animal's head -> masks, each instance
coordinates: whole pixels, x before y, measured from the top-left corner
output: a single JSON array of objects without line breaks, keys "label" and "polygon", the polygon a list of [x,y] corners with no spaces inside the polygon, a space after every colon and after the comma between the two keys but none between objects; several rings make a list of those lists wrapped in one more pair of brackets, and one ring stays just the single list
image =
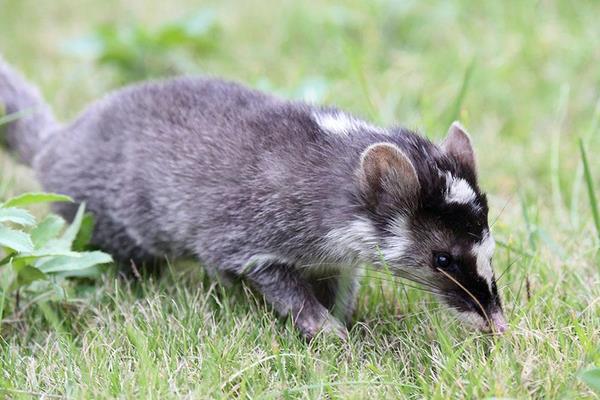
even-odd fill
[{"label": "animal's head", "polygon": [[492,266],[494,243],[488,224],[488,207],[486,197],[478,186],[474,153],[469,136],[459,123],[453,123],[446,138],[439,147],[417,136],[409,136],[401,147],[388,142],[373,144],[363,152],[358,173],[361,199],[368,213],[369,222],[375,227],[379,257],[396,274],[421,283],[438,294],[442,301],[457,313],[459,319],[472,326],[485,331],[503,332],[507,326],[503,313]]}]

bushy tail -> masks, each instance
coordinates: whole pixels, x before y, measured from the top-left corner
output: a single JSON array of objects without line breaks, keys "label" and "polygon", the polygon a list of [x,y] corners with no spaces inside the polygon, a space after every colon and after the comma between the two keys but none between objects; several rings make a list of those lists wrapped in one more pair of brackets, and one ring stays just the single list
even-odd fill
[{"label": "bushy tail", "polygon": [[9,120],[6,124],[0,126],[0,132],[6,132],[6,142],[9,148],[17,152],[23,162],[30,165],[35,155],[41,147],[43,140],[53,128],[57,127],[57,123],[49,106],[45,103],[37,89],[25,80],[23,76],[8,65],[0,55],[0,119]]}]

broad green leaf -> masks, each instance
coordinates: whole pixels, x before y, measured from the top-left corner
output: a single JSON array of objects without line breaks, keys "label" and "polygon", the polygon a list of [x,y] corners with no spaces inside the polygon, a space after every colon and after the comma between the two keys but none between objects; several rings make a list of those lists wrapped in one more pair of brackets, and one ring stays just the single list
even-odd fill
[{"label": "broad green leaf", "polygon": [[581,374],[580,377],[587,385],[597,393],[600,393],[600,368],[593,368],[586,371]]},{"label": "broad green leaf", "polygon": [[61,256],[53,257],[40,263],[37,267],[45,273],[51,273],[72,271],[81,270],[100,264],[104,264],[112,262],[112,257],[105,253],[98,251],[93,252],[79,253],[77,257],[73,256]]},{"label": "broad green leaf", "polygon": [[13,265],[20,267],[24,265],[32,264],[41,259],[40,264],[47,261],[54,257],[79,257],[81,253],[76,252],[72,251],[68,251],[52,250],[42,249],[40,250],[35,250],[31,252],[14,255],[10,258]]},{"label": "broad green leaf", "polygon": [[70,251],[73,243],[81,226],[84,214],[85,205],[81,204],[72,223],[65,231],[61,237],[55,239],[51,239],[46,242],[40,250],[56,253],[65,252]]},{"label": "broad green leaf", "polygon": [[35,227],[30,233],[32,241],[36,249],[42,248],[48,241],[52,239],[57,237],[65,225],[65,221],[61,217],[51,214],[50,214]]},{"label": "broad green leaf", "polygon": [[58,194],[48,193],[26,193],[16,197],[10,199],[2,205],[3,208],[14,207],[20,207],[33,204],[52,202],[72,202],[73,200],[68,196]]},{"label": "broad green leaf", "polygon": [[73,277],[82,278],[98,278],[105,271],[98,265],[96,265],[91,267],[79,270],[67,271],[52,274],[63,278],[75,278]]},{"label": "broad green leaf", "polygon": [[29,235],[24,232],[10,229],[0,225],[0,246],[9,248],[17,252],[31,252],[33,249],[33,244],[31,240]]},{"label": "broad green leaf", "polygon": [[85,203],[81,203],[79,207],[74,219],[69,227],[65,231],[61,238],[61,240],[68,244],[69,249],[76,238],[81,226],[83,220],[85,209]]},{"label": "broad green leaf", "polygon": [[43,247],[39,249],[42,252],[46,252],[54,254],[58,253],[62,253],[70,251],[70,247],[69,243],[64,240],[60,238],[58,239],[52,239],[45,243]]},{"label": "broad green leaf", "polygon": [[80,229],[79,230],[72,245],[72,249],[75,251],[85,251],[86,247],[91,240],[94,228],[94,220],[93,215],[89,213],[85,213],[82,220]]},{"label": "broad green leaf", "polygon": [[36,222],[34,217],[26,210],[18,208],[11,207],[9,208],[0,208],[0,222],[9,222],[21,225],[25,225],[29,226],[31,225],[35,225]]},{"label": "broad green leaf", "polygon": [[23,286],[28,285],[35,281],[47,279],[47,276],[43,272],[36,268],[30,265],[24,265],[16,270],[17,274],[17,286]]},{"label": "broad green leaf", "polygon": [[67,250],[63,251],[59,250],[53,250],[41,249],[39,250],[35,250],[31,252],[20,255],[15,259],[17,259],[20,257],[33,257],[37,258],[62,256],[69,257],[78,257],[83,253]]}]

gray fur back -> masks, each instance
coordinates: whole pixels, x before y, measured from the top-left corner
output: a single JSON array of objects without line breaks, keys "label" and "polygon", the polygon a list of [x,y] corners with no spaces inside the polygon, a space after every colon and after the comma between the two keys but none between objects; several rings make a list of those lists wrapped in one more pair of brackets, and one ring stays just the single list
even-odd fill
[{"label": "gray fur back", "polygon": [[[383,141],[394,141],[409,153],[430,143],[407,131],[373,128],[359,121],[360,133],[350,135],[327,132],[314,116],[319,113],[340,113],[335,109],[285,101],[234,83],[214,79],[180,78],[161,82],[152,82],[129,87],[113,93],[93,104],[71,125],[54,130],[41,149],[38,132],[27,136],[23,127],[15,146],[27,160],[34,154],[33,167],[46,190],[70,195],[78,202],[86,202],[88,210],[96,215],[96,225],[93,242],[122,261],[147,261],[166,256],[196,255],[209,267],[238,273],[250,263],[267,259],[302,265],[346,263],[352,255],[338,253],[326,242],[328,233],[346,229],[363,211],[358,196],[355,172],[359,165],[361,152],[370,144]],[[73,214],[76,206],[62,204],[58,210],[68,218]],[[35,120],[48,126],[50,116]]]},{"label": "gray fur back", "polygon": [[265,256],[297,260],[309,254],[313,257],[321,252],[323,236],[331,229],[345,224],[353,212],[354,179],[352,172],[356,167],[364,144],[341,145],[340,138],[325,135],[311,117],[312,107],[283,101],[233,83],[216,80],[183,78],[164,82],[144,84],[121,90],[92,105],[74,124],[56,132],[35,160],[34,166],[46,189],[70,195],[79,201],[86,201],[89,209],[98,216],[95,242],[120,258],[149,259],[166,255],[194,254],[210,265],[239,271],[252,257]]}]

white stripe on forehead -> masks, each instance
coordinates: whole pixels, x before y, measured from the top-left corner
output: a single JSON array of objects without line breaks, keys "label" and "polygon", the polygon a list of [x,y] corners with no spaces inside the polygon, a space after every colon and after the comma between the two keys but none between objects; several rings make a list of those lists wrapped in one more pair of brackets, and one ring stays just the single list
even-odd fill
[{"label": "white stripe on forehead", "polygon": [[313,117],[319,126],[325,131],[331,134],[342,136],[347,136],[355,132],[363,130],[374,131],[380,133],[386,134],[385,130],[369,124],[366,122],[339,111],[331,111],[329,112],[314,112]]},{"label": "white stripe on forehead", "polygon": [[451,203],[466,204],[474,202],[476,200],[476,196],[475,192],[468,182],[461,178],[457,178],[453,176],[448,172],[446,175],[446,186],[445,199],[447,203]]},{"label": "white stripe on forehead", "polygon": [[476,258],[477,274],[487,282],[491,293],[492,287],[493,272],[491,264],[491,260],[495,247],[495,242],[488,230],[484,235],[484,237],[482,241],[474,245],[472,249],[472,253]]}]

